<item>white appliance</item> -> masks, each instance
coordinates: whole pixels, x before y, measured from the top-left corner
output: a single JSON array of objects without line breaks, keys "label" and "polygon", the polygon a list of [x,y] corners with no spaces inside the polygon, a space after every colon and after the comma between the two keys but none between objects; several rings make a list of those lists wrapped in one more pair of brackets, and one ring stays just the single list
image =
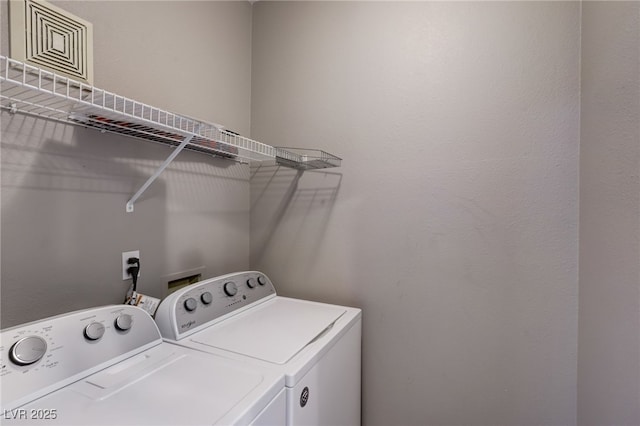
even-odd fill
[{"label": "white appliance", "polygon": [[258,370],[224,358],[164,343],[152,318],[143,310],[133,306],[115,305],[74,312],[3,330],[0,335],[2,393],[0,402],[1,424],[37,425],[50,424],[77,425],[224,425],[239,424],[272,425],[285,423],[285,396],[282,390],[284,379],[282,374]]},{"label": "white appliance", "polygon": [[359,425],[361,409],[361,309],[352,308],[294,299],[277,296],[274,286],[267,276],[255,271],[234,273],[210,279],[191,285],[171,294],[161,302],[155,317],[162,335],[167,342],[213,354],[225,356],[268,371],[284,372],[287,403],[287,425]]}]

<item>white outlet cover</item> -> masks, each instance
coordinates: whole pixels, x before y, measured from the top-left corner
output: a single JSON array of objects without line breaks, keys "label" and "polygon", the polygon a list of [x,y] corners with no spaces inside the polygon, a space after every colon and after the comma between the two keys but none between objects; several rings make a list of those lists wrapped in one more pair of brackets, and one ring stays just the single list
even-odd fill
[{"label": "white outlet cover", "polygon": [[[127,280],[132,279],[131,275],[127,273],[127,270],[131,265],[127,263],[128,259],[132,257],[136,257],[136,258],[140,259],[140,253],[139,249],[134,251],[122,252],[122,278],[123,280]],[[140,272],[139,271],[138,276],[139,277],[140,276]]]}]

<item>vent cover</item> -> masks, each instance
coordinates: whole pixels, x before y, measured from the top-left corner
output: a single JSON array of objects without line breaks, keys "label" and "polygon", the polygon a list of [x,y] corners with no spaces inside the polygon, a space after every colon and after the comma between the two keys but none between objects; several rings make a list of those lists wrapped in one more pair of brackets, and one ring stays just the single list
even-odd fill
[{"label": "vent cover", "polygon": [[43,0],[10,0],[11,56],[15,59],[33,64],[73,78],[93,84],[93,33],[92,24],[61,9]]}]

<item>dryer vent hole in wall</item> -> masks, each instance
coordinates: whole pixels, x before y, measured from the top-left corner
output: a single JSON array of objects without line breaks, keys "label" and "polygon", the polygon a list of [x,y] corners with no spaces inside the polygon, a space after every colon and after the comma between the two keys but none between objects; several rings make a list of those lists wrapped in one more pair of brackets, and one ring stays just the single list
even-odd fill
[{"label": "dryer vent hole in wall", "polygon": [[168,290],[168,295],[182,288],[200,281],[201,279],[201,274],[192,275],[169,281],[167,286]]}]

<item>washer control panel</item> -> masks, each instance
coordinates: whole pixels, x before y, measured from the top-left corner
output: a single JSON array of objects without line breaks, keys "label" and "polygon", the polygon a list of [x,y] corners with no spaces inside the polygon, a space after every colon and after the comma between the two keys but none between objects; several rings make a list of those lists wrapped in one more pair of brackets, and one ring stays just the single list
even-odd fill
[{"label": "washer control panel", "polygon": [[245,271],[213,278],[185,287],[171,294],[162,301],[156,313],[155,318],[162,336],[171,340],[179,340],[193,333],[197,329],[220,321],[226,317],[257,303],[276,296],[276,291],[268,277],[261,272],[253,271]]},{"label": "washer control panel", "polygon": [[153,319],[143,310],[133,306],[123,305],[114,305],[79,311],[37,321],[3,330],[0,335],[0,379],[3,385],[1,404],[2,408],[16,407],[36,398],[44,391],[50,392],[148,348],[161,343],[161,337]]}]

